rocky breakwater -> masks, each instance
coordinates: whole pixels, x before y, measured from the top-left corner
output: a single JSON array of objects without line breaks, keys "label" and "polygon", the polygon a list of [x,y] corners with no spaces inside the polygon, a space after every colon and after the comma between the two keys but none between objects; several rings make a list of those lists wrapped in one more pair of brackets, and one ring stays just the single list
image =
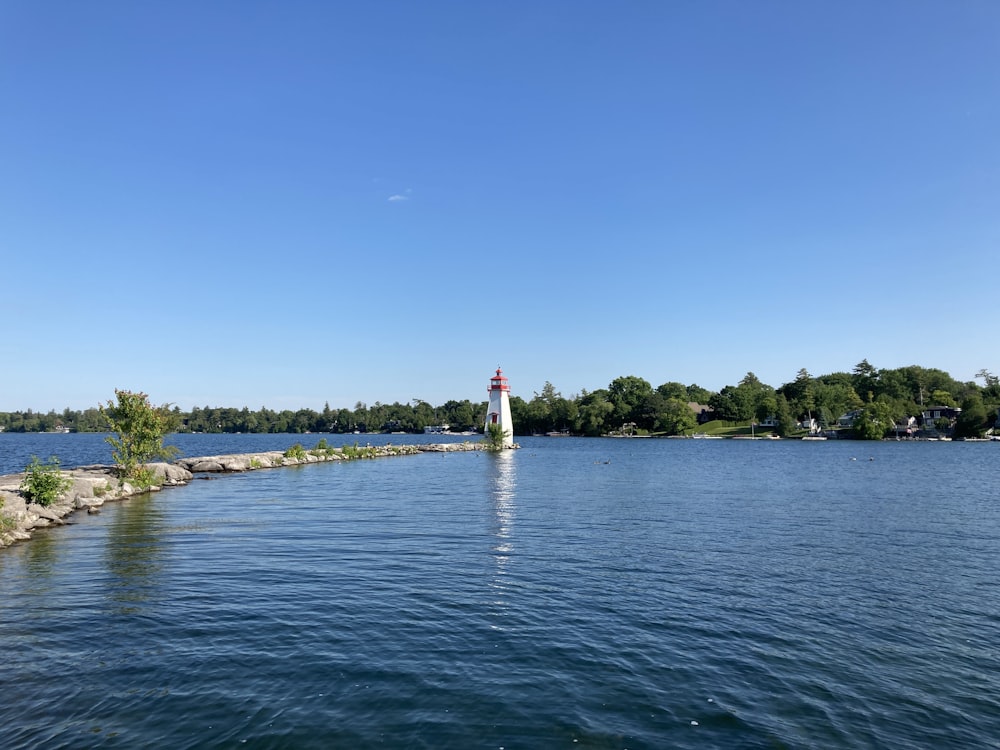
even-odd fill
[{"label": "rocky breakwater", "polygon": [[284,452],[278,451],[183,458],[177,459],[176,464],[192,473],[215,473],[238,472],[331,461],[367,459],[432,452],[454,452],[479,451],[485,449],[482,443],[463,442],[413,445],[355,446],[290,449]]},{"label": "rocky breakwater", "polygon": [[483,443],[464,442],[415,445],[356,446],[303,448],[297,445],[284,452],[279,451],[181,458],[172,464],[162,463],[148,464],[154,473],[154,486],[146,489],[119,480],[114,467],[101,465],[80,467],[59,473],[71,481],[71,487],[49,506],[28,502],[20,491],[24,473],[0,477],[0,548],[18,541],[30,539],[32,530],[65,523],[66,516],[78,511],[98,512],[105,502],[121,499],[142,493],[185,484],[197,474],[239,472],[332,461],[357,460],[432,452],[455,452],[484,450]]}]

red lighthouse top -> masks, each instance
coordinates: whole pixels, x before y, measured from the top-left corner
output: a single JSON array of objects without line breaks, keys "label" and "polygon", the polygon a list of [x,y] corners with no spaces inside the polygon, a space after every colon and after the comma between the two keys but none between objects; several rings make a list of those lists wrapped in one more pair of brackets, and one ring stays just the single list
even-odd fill
[{"label": "red lighthouse top", "polygon": [[502,370],[498,367],[496,371],[496,375],[490,379],[490,386],[487,392],[500,391],[509,391],[508,379],[502,375]]}]

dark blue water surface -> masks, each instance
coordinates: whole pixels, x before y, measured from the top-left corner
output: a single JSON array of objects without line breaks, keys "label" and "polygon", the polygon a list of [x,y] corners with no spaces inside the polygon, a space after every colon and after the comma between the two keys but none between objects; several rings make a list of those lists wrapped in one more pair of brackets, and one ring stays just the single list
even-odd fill
[{"label": "dark blue water surface", "polygon": [[[997,748],[1000,735],[1000,444],[985,444],[526,438],[517,452],[432,454],[259,471],[222,477],[113,504],[0,552],[0,747],[535,748]],[[191,436],[188,455],[287,447],[300,436],[229,436],[255,446],[207,449],[211,436]]]},{"label": "dark blue water surface", "polygon": [[[480,441],[482,435],[325,434],[169,434],[163,442],[178,449],[180,456],[200,456],[280,450],[284,451],[297,443],[308,449],[324,438],[332,446],[396,443],[403,444]],[[0,433],[0,475],[23,472],[34,455],[45,462],[54,454],[64,469],[93,464],[112,464],[112,448],[107,441],[107,433]]]}]

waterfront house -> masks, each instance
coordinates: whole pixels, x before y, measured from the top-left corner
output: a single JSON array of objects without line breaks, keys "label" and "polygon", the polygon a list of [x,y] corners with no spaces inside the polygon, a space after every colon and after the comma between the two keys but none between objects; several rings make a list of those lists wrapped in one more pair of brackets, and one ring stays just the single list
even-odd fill
[{"label": "waterfront house", "polygon": [[811,416],[799,422],[798,425],[800,429],[808,430],[809,434],[815,434],[820,432],[820,429],[816,419]]},{"label": "waterfront house", "polygon": [[895,420],[893,428],[893,432],[896,437],[907,436],[911,436],[918,431],[917,417],[907,416]]},{"label": "waterfront house", "polygon": [[860,410],[853,410],[838,418],[838,426],[844,428],[849,428],[853,427],[853,423],[860,413]]},{"label": "waterfront house", "polygon": [[921,423],[924,428],[934,428],[938,419],[947,419],[953,425],[956,418],[961,413],[961,409],[957,407],[936,406],[932,406],[923,410],[921,414]]},{"label": "waterfront house", "polygon": [[695,402],[688,402],[689,408],[693,411],[696,416],[696,420],[699,425],[704,424],[715,419],[714,409],[710,406],[699,404]]}]

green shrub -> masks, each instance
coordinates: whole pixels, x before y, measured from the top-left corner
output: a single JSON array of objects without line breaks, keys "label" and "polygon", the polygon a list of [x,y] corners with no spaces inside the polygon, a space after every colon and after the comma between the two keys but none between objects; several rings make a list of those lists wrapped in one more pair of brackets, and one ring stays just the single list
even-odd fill
[{"label": "green shrub", "polygon": [[490,451],[499,451],[503,449],[505,436],[505,429],[500,424],[492,423],[487,424],[484,439],[486,445],[486,449]]},{"label": "green shrub", "polygon": [[306,455],[306,451],[300,443],[296,443],[284,452],[284,456],[287,458],[292,458],[300,460],[305,459]]},{"label": "green shrub", "polygon": [[150,468],[146,466],[141,466],[136,468],[130,481],[135,486],[142,490],[148,490],[152,487],[157,485],[155,472]]},{"label": "green shrub", "polygon": [[31,501],[43,506],[51,505],[55,501],[72,486],[72,481],[60,473],[60,462],[56,456],[51,456],[48,463],[43,463],[33,454],[31,463],[27,466],[25,471],[26,475],[20,486],[21,492]]}]

